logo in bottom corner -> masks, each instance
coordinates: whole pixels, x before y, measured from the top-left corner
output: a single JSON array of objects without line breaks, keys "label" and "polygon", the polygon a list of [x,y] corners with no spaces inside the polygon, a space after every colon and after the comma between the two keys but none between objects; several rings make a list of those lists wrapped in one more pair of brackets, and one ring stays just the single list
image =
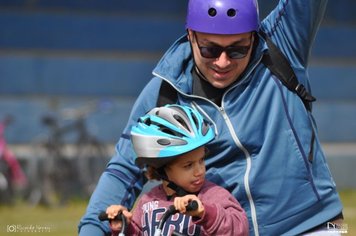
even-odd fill
[{"label": "logo in bottom corner", "polygon": [[345,234],[348,233],[348,225],[344,223],[337,223],[327,222],[327,230],[330,232],[341,233]]}]

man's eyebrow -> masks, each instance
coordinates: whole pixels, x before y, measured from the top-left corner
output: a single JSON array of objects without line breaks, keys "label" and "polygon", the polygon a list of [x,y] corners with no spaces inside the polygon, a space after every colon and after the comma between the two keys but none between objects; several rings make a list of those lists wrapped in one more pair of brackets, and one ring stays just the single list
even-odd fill
[{"label": "man's eyebrow", "polygon": [[[233,42],[227,46],[224,47],[237,46],[243,46],[239,44],[243,43],[248,41],[247,40],[250,38],[244,38],[237,40]],[[206,44],[214,46],[223,47],[223,46],[217,43],[211,41],[205,40],[203,38],[202,42]]]}]

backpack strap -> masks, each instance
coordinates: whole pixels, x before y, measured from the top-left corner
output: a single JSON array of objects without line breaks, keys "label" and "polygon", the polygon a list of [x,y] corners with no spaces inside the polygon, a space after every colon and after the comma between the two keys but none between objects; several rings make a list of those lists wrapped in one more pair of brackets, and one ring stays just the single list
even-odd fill
[{"label": "backpack strap", "polygon": [[[260,29],[259,33],[265,40],[269,49],[267,53],[264,54],[262,61],[271,72],[277,76],[277,77],[282,83],[285,86],[291,91],[296,93],[300,97],[304,104],[307,110],[311,112],[311,107],[312,109],[311,103],[317,99],[311,95],[306,89],[303,84],[299,83],[299,82],[289,62],[285,56],[266,34],[266,33],[261,30]],[[315,136],[315,132],[312,127],[312,134],[308,159],[311,163],[313,160],[313,155]]]},{"label": "backpack strap", "polygon": [[176,103],[178,99],[178,95],[177,92],[167,81],[163,80],[162,80],[159,92],[159,94],[156,105],[157,105],[157,107],[163,106],[167,104],[174,104]]},{"label": "backpack strap", "polygon": [[260,29],[259,33],[265,40],[269,49],[267,53],[265,53],[262,59],[263,64],[274,74],[275,74],[282,83],[285,86],[291,91],[296,93],[302,100],[304,104],[308,111],[311,111],[311,103],[316,100],[306,89],[303,84],[299,83],[299,82],[288,60],[276,45],[272,41],[266,34],[266,33],[261,30]]}]

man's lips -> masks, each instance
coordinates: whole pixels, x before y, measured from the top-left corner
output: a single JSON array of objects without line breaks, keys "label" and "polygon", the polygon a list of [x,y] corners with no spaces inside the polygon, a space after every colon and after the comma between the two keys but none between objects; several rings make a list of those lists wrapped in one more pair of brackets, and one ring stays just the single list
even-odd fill
[{"label": "man's lips", "polygon": [[214,73],[214,77],[218,79],[223,79],[232,71],[230,70],[217,70],[213,69]]}]

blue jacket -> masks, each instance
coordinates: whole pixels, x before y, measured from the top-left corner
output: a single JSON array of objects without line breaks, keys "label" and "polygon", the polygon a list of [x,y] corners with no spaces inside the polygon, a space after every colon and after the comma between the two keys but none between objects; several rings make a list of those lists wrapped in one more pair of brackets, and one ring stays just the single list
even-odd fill
[{"label": "blue jacket", "polygon": [[[109,230],[107,224],[100,223],[97,219],[97,214],[111,204],[121,204],[131,207],[142,186],[141,171],[133,164],[134,156],[129,136],[130,129],[140,117],[156,105],[160,83],[162,79],[171,83],[178,92],[178,103],[191,106],[199,110],[214,126],[217,137],[208,146],[211,156],[206,160],[207,170],[207,179],[228,189],[238,200],[246,211],[249,219],[251,235],[296,235],[327,221],[342,211],[342,206],[317,136],[313,144],[313,159],[309,161],[308,156],[311,146],[312,129],[316,130],[312,117],[298,96],[287,89],[261,62],[262,53],[268,48],[261,37],[259,43],[246,71],[240,81],[226,91],[220,108],[205,98],[192,95],[192,80],[191,71],[193,64],[189,43],[185,35],[176,41],[163,57],[153,71],[154,77],[140,94],[133,108],[127,125],[116,147],[116,152],[102,176],[88,206],[87,212],[80,222],[81,231],[80,235],[93,236],[102,235]],[[281,0],[275,10],[261,22],[261,28],[270,35],[272,39],[289,59],[301,83],[309,87],[307,67],[312,43],[326,7],[327,0]]]}]

